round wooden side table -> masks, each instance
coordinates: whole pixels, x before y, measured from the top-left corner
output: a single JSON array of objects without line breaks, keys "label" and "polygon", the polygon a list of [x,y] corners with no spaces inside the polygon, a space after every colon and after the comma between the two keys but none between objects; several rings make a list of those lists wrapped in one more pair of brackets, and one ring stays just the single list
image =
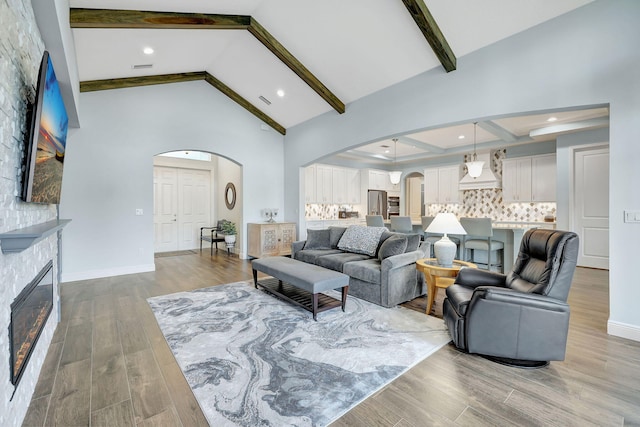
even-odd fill
[{"label": "round wooden side table", "polygon": [[446,288],[452,284],[458,273],[462,268],[478,268],[475,264],[459,260],[454,260],[452,267],[446,267],[438,264],[436,258],[426,258],[416,261],[416,268],[425,275],[427,287],[427,299],[426,314],[430,314],[438,287],[439,288]]}]

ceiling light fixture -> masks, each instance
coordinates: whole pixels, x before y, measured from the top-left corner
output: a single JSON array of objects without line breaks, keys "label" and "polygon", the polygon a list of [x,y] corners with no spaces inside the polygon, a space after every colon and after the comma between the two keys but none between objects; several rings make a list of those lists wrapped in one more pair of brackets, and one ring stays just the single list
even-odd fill
[{"label": "ceiling light fixture", "polygon": [[474,122],[474,150],[471,162],[466,162],[468,173],[472,178],[476,178],[480,176],[482,172],[483,164],[484,166],[484,161],[478,161],[476,151],[476,134],[477,122]]},{"label": "ceiling light fixture", "polygon": [[285,95],[285,94],[284,90],[280,89],[278,89],[276,93],[279,97],[284,97]]},{"label": "ceiling light fixture", "polygon": [[[389,175],[390,182],[394,185],[398,184],[400,181],[401,176],[402,172],[400,171],[391,171],[390,170]],[[397,144],[398,138],[393,138],[395,139],[392,139],[394,143],[394,166],[396,162],[397,152]]]},{"label": "ceiling light fixture", "polygon": [[460,135],[459,134],[458,139],[463,140],[461,139],[465,139],[465,136],[464,135]]},{"label": "ceiling light fixture", "polygon": [[147,55],[150,55],[154,53],[154,49],[150,47],[146,47],[143,49],[143,53]]},{"label": "ceiling light fixture", "polygon": [[547,119],[548,122],[552,122],[557,121],[557,118],[555,117],[551,117]]}]

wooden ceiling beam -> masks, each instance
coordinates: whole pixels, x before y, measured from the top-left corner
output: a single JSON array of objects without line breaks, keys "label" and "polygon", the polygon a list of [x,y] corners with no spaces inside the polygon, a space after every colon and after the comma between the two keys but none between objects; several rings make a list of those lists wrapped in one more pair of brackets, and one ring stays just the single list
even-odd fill
[{"label": "wooden ceiling beam", "polygon": [[86,92],[106,90],[163,84],[182,82],[188,81],[201,80],[205,80],[205,72],[190,72],[188,73],[182,73],[159,75],[111,79],[84,81],[80,82],[80,92]]},{"label": "wooden ceiling beam", "polygon": [[423,0],[402,0],[414,20],[436,55],[447,72],[456,70],[456,57]]},{"label": "wooden ceiling beam", "polygon": [[286,135],[286,129],[281,125],[260,110],[229,87],[209,73],[205,71],[205,81],[226,95],[238,104],[283,135]]},{"label": "wooden ceiling beam", "polygon": [[251,22],[247,30],[286,65],[339,113],[341,114],[345,112],[345,104],[339,99],[299,61],[273,36],[252,17]]},{"label": "wooden ceiling beam", "polygon": [[70,22],[71,28],[110,28],[173,29],[238,29],[242,30],[247,29],[250,23],[251,17],[243,15],[201,14],[193,13],[159,12],[147,11],[95,9],[70,8]]},{"label": "wooden ceiling beam", "polygon": [[207,72],[203,71],[201,72],[194,72],[147,76],[124,78],[87,81],[80,82],[80,91],[85,92],[126,88],[191,81],[204,80],[211,85],[226,95],[249,112],[270,126],[282,135],[286,135],[286,128],[281,125],[212,75]]},{"label": "wooden ceiling beam", "polygon": [[284,46],[253,18],[249,16],[237,15],[204,14],[119,10],[90,9],[71,8],[70,13],[70,23],[72,28],[125,28],[182,29],[246,29],[332,107],[341,114],[345,112],[345,104],[335,95],[298,60]]}]

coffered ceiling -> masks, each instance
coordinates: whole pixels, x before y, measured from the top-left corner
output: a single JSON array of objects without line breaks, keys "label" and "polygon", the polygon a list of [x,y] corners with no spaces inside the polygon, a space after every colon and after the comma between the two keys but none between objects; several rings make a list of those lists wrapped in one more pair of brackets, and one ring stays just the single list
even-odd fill
[{"label": "coffered ceiling", "polygon": [[[592,0],[482,0],[424,0],[427,9],[420,10],[421,0],[109,0],[70,0],[71,24],[82,91],[189,80],[205,80],[212,85],[211,91],[220,90],[279,132],[324,113],[348,115],[350,102],[431,69],[454,70],[457,58],[586,4]],[[443,133],[459,134],[463,130],[454,127],[448,130],[435,130],[402,136],[400,149],[408,151],[397,156],[409,156],[413,141],[427,154],[473,143],[469,138],[444,145]],[[478,141],[494,138],[497,127],[518,136],[529,134],[507,120],[479,125]],[[425,34],[439,27],[442,36]],[[360,147],[358,151],[370,151],[373,147]],[[153,52],[145,55],[144,48],[151,48]]]}]

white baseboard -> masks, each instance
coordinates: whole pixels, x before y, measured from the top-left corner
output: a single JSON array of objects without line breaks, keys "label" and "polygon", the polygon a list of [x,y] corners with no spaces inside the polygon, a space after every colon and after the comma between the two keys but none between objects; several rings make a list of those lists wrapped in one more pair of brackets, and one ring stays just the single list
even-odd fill
[{"label": "white baseboard", "polygon": [[109,277],[139,273],[155,271],[155,264],[143,264],[141,265],[129,266],[109,269],[93,270],[71,273],[62,273],[61,280],[62,283]]},{"label": "white baseboard", "polygon": [[640,342],[640,327],[623,323],[613,321],[609,320],[607,326],[607,332],[608,334]]}]

